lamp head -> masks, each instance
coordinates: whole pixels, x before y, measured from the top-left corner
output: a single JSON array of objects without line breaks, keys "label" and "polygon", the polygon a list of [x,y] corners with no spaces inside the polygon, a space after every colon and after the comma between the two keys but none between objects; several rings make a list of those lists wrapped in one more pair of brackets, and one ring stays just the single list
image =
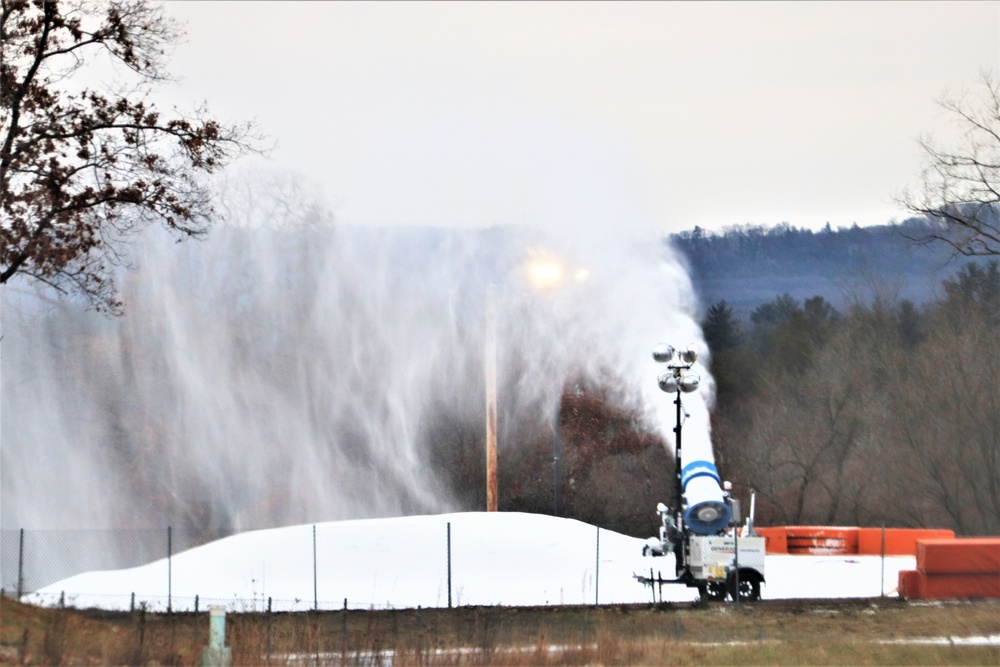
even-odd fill
[{"label": "lamp head", "polygon": [[680,357],[683,362],[687,364],[692,364],[697,361],[698,355],[697,351],[693,347],[689,347],[680,352]]},{"label": "lamp head", "polygon": [[700,378],[697,374],[691,373],[686,373],[681,378],[679,384],[681,391],[688,393],[696,391],[700,383]]},{"label": "lamp head", "polygon": [[671,373],[666,373],[658,377],[658,384],[661,390],[667,393],[677,393],[679,385],[676,377]]},{"label": "lamp head", "polygon": [[655,346],[652,353],[654,361],[658,363],[667,363],[674,357],[675,351],[671,345],[661,343]]}]

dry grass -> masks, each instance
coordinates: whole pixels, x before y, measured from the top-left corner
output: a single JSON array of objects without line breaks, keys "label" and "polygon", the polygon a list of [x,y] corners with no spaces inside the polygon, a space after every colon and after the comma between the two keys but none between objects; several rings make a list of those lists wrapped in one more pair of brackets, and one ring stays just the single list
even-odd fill
[{"label": "dry grass", "polygon": [[[854,601],[772,601],[740,606],[683,604],[652,606],[517,608],[504,607],[379,611],[350,611],[285,614],[231,614],[227,620],[227,639],[235,665],[299,664],[308,665],[392,664],[397,665],[727,665],[738,664],[797,665],[1000,664],[1000,647],[879,643],[888,640],[955,636],[1000,635],[1000,600],[938,604],[910,604],[896,600]],[[207,640],[207,614],[157,614],[38,609],[5,598],[0,605],[0,664],[65,665],[197,665]]]}]

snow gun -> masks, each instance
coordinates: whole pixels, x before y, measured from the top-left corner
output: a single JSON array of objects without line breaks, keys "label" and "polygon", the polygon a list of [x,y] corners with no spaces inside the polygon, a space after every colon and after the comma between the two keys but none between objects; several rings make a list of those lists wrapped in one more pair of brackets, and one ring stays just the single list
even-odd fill
[{"label": "snow gun", "polygon": [[666,372],[657,378],[660,389],[675,396],[676,414],[675,438],[676,508],[672,511],[661,502],[656,508],[661,522],[659,537],[650,537],[643,549],[643,556],[663,556],[672,551],[676,562],[676,578],[668,579],[658,576],[633,575],[637,580],[648,585],[676,583],[698,588],[701,598],[707,600],[723,600],[728,596],[737,601],[760,599],[760,586],[764,581],[765,539],[754,534],[752,516],[748,518],[745,528],[740,526],[739,502],[730,495],[731,485],[721,480],[713,460],[710,441],[682,448],[682,426],[687,415],[682,405],[682,394],[696,391],[700,382],[699,376],[691,370],[698,356],[693,347],[678,351],[671,346],[662,344],[653,349],[654,361],[666,365]]}]

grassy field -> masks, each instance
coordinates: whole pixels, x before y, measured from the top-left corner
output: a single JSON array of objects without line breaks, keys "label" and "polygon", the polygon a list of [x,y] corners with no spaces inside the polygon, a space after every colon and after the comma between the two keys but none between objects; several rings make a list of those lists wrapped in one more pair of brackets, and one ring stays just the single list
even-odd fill
[{"label": "grassy field", "polygon": [[[227,617],[227,644],[232,648],[233,665],[301,664],[306,665],[614,665],[844,665],[1000,665],[1000,647],[951,642],[947,639],[1000,634],[1000,600],[939,603],[908,603],[894,599],[837,601],[768,601],[737,606],[723,603],[613,606],[609,607],[475,608],[263,614],[233,614]],[[208,614],[159,614],[40,609],[5,598],[0,602],[0,664],[65,665],[197,665],[208,638]]]}]

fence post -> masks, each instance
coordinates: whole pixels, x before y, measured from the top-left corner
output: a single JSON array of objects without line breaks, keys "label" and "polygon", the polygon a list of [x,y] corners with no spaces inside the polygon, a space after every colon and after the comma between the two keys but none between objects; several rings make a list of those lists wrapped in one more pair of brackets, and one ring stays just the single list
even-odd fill
[{"label": "fence post", "polygon": [[18,569],[17,592],[17,598],[20,602],[24,591],[24,573],[23,568],[24,546],[25,531],[21,527],[19,535],[19,550]]},{"label": "fence post", "polygon": [[168,613],[172,613],[172,527],[168,525],[167,532],[167,550],[168,572],[168,605],[167,609]]},{"label": "fence post", "polygon": [[600,543],[600,527],[597,525],[596,551],[595,562],[595,606],[599,605],[599,565]]},{"label": "fence post", "polygon": [[447,552],[447,576],[448,598],[448,608],[452,608],[452,574],[451,551],[451,522],[447,522],[447,540],[446,544]]},{"label": "fence post", "polygon": [[881,531],[881,567],[880,590],[880,597],[884,597],[885,593],[884,583],[885,565],[885,528],[883,524]]},{"label": "fence post", "polygon": [[739,560],[739,526],[735,526],[733,531],[734,537],[734,567],[735,595],[733,595],[734,604],[738,607],[739,603],[740,577]]},{"label": "fence post", "polygon": [[317,547],[316,526],[314,523],[313,528],[313,570],[314,578],[313,576],[314,590],[314,610],[318,610],[318,576],[317,553]]},{"label": "fence post", "polygon": [[341,640],[340,661],[339,665],[347,665],[346,656],[346,642],[348,630],[347,627],[347,619],[348,601],[346,597],[344,601],[342,617]]}]

